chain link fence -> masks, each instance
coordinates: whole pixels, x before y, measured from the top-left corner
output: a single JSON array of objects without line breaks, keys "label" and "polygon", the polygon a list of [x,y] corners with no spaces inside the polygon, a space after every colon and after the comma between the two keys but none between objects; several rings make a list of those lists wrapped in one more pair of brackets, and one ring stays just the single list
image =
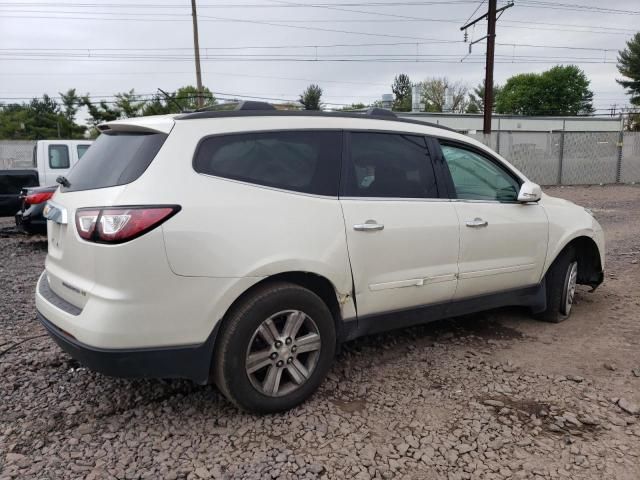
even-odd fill
[{"label": "chain link fence", "polygon": [[542,185],[569,185],[592,184],[629,183],[640,182],[640,132],[555,132],[494,132],[489,135],[478,133],[468,135],[498,152],[533,181]]},{"label": "chain link fence", "polygon": [[0,169],[22,169],[35,167],[33,157],[33,150],[36,143],[35,141],[24,141],[0,140]]}]

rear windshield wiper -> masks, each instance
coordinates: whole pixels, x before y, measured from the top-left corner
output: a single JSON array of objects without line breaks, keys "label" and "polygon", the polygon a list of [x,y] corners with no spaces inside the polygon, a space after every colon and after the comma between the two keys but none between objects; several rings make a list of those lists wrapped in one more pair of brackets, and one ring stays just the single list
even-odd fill
[{"label": "rear windshield wiper", "polygon": [[69,188],[71,185],[67,178],[64,176],[59,176],[56,178],[56,182],[63,186],[67,188]]}]

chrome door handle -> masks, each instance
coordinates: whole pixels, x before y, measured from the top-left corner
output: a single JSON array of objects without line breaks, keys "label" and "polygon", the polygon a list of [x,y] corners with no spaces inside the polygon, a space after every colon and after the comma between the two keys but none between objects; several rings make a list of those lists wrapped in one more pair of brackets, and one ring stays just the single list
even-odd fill
[{"label": "chrome door handle", "polygon": [[476,217],[475,219],[470,221],[466,221],[466,225],[467,227],[476,228],[484,227],[488,226],[488,222],[482,219],[483,218]]},{"label": "chrome door handle", "polygon": [[357,224],[353,226],[354,230],[359,231],[379,231],[384,229],[384,225],[383,224],[379,224],[374,220],[368,220],[363,224]]}]

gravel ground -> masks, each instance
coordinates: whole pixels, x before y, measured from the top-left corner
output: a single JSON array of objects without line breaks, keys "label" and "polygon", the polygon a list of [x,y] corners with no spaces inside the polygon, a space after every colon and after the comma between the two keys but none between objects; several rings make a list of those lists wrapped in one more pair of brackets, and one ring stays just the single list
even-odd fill
[{"label": "gravel ground", "polygon": [[286,414],[258,417],[237,411],[212,386],[200,387],[186,381],[120,380],[89,372],[58,349],[36,322],[32,291],[45,259],[46,243],[43,237],[26,237],[12,232],[10,219],[0,219],[0,479],[199,478],[318,478],[499,479],[516,478],[640,479],[640,324],[640,188],[618,186],[552,188],[548,192],[591,207],[607,231],[607,279],[594,294],[581,289],[571,320],[558,326],[532,321],[524,310],[504,309],[357,340],[344,346],[327,381],[310,401]]}]

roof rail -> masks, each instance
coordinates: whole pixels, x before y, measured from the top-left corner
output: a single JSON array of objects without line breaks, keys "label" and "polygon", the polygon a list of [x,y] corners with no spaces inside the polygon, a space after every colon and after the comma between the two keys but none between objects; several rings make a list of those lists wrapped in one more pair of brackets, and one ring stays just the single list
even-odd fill
[{"label": "roof rail", "polygon": [[368,109],[367,109],[365,113],[368,116],[381,116],[392,117],[397,118],[397,115],[390,110],[384,109],[382,108],[372,107]]},{"label": "roof rail", "polygon": [[440,125],[433,123],[420,121],[405,117],[398,117],[394,113],[387,110],[377,109],[372,110],[381,110],[386,113],[381,114],[377,113],[364,115],[360,112],[329,112],[305,110],[287,110],[267,109],[257,110],[236,109],[232,110],[204,111],[180,114],[173,118],[177,120],[183,120],[213,118],[248,117],[269,116],[288,117],[316,117],[339,118],[366,119],[382,121],[392,121],[425,126],[456,132],[456,130]]},{"label": "roof rail", "polygon": [[243,101],[238,103],[234,109],[236,111],[246,111],[267,110],[276,110],[274,106],[269,103],[265,102],[257,101]]}]

